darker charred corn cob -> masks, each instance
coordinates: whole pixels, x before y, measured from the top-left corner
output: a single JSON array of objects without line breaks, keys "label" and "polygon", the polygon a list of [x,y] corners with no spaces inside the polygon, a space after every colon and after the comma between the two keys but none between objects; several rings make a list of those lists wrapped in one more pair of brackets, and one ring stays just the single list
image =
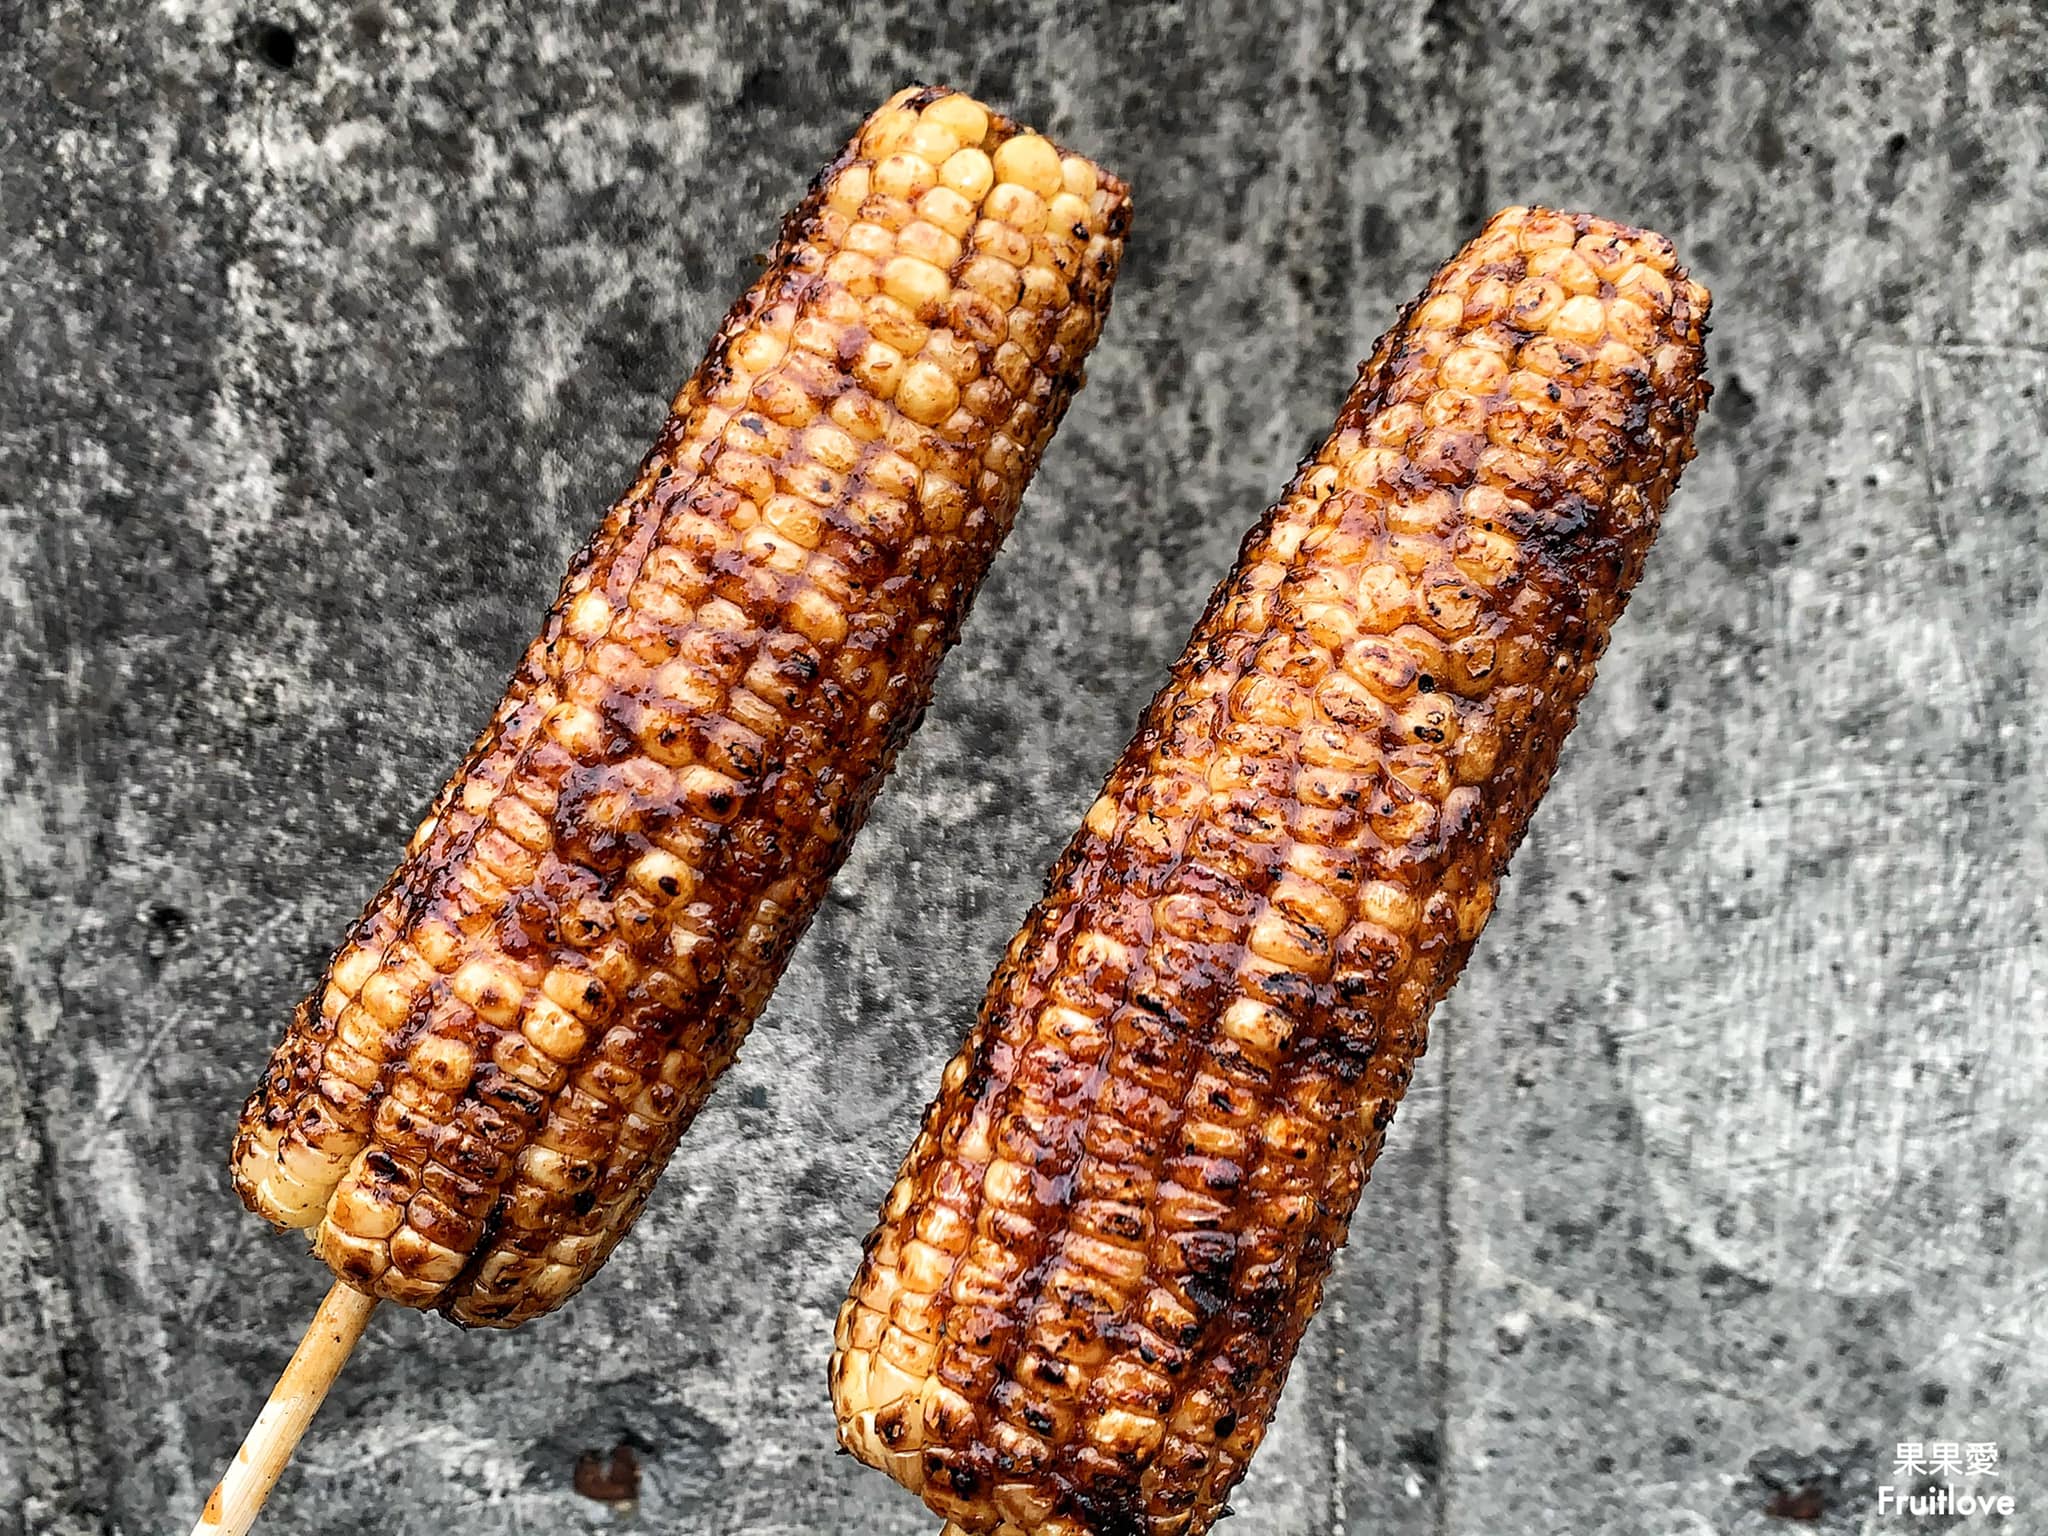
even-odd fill
[{"label": "darker charred corn cob", "polygon": [[789,219],[767,272],[733,309],[631,488],[578,558],[498,711],[296,1018],[242,1117],[232,1168],[243,1200],[278,1225],[312,1228],[315,1252],[357,1289],[475,1323],[511,1325],[558,1306],[605,1260],[761,1006],[908,733],[1103,323],[1129,211],[1121,183],[961,95],[935,89],[902,92],[872,117]]},{"label": "darker charred corn cob", "polygon": [[1677,481],[1704,398],[1702,343],[1708,300],[1662,237],[1587,217],[1515,208],[1495,217],[1381,340],[1329,438],[1255,530],[995,975],[977,1026],[947,1070],[840,1313],[830,1379],[843,1443],[965,1531],[1009,1536],[1193,1536],[1212,1525],[1267,1426],[1299,1339],[1424,1040],[1426,1021],[1475,941]]}]

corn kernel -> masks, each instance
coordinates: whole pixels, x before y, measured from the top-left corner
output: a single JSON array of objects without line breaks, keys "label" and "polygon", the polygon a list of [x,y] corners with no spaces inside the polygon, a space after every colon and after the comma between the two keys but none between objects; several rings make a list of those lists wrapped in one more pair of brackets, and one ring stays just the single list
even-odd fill
[{"label": "corn kernel", "polygon": [[1065,173],[1058,153],[1044,137],[1033,134],[1020,134],[1007,140],[997,148],[993,161],[994,171],[999,180],[1026,188],[1042,198],[1049,198],[1062,189]]},{"label": "corn kernel", "polygon": [[923,121],[946,128],[958,145],[969,146],[979,145],[988,133],[989,119],[986,109],[969,97],[956,93],[943,96],[927,105],[922,112]]},{"label": "corn kernel", "polygon": [[913,421],[929,425],[945,420],[959,404],[958,388],[951,377],[930,361],[920,358],[906,368],[896,392],[896,402],[899,409]]},{"label": "corn kernel", "polygon": [[941,168],[939,179],[941,184],[956,193],[970,204],[979,205],[994,183],[995,173],[990,157],[977,148],[964,148],[948,158]]}]

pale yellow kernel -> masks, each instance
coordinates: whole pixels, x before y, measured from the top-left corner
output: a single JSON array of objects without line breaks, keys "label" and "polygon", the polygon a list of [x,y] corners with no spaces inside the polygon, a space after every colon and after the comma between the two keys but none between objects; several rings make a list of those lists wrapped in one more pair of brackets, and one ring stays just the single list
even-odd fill
[{"label": "pale yellow kernel", "polygon": [[905,306],[911,315],[926,325],[933,323],[942,313],[951,291],[945,272],[928,260],[909,254],[893,257],[884,268],[882,282],[885,293]]},{"label": "pale yellow kernel", "polygon": [[654,672],[652,679],[657,696],[663,701],[681,708],[709,710],[717,705],[721,691],[717,681],[705,673],[692,661],[680,658],[664,664]]},{"label": "pale yellow kernel", "polygon": [[930,361],[920,358],[905,369],[895,395],[897,407],[913,421],[926,425],[932,425],[947,419],[958,405],[958,386],[945,371]]},{"label": "pale yellow kernel", "polygon": [[742,541],[742,549],[750,559],[772,570],[788,574],[801,570],[806,562],[805,550],[793,540],[779,536],[772,527],[756,526]]},{"label": "pale yellow kernel", "polygon": [[385,1047],[388,1031],[370,1012],[359,1004],[351,1004],[342,1010],[337,1019],[336,1028],[337,1038],[356,1050],[374,1056],[380,1055]]},{"label": "pale yellow kernel", "polygon": [[[836,361],[844,327],[839,323],[819,315],[808,315],[797,323],[792,332],[793,345],[820,358]],[[838,297],[852,297],[842,293]]]},{"label": "pale yellow kernel", "polygon": [[733,339],[727,354],[729,361],[738,368],[750,374],[762,372],[781,360],[785,350],[784,343],[762,329],[748,329]]},{"label": "pale yellow kernel", "polygon": [[1464,298],[1462,292],[1449,292],[1436,295],[1420,308],[1415,317],[1415,327],[1423,329],[1451,329],[1461,326],[1464,312]]},{"label": "pale yellow kernel", "polygon": [[895,248],[895,234],[880,224],[868,221],[862,221],[852,225],[841,238],[840,247],[841,251],[854,252],[876,261],[885,261]]},{"label": "pale yellow kernel", "polygon": [[1673,294],[1671,283],[1658,271],[1649,265],[1637,264],[1629,268],[1617,282],[1617,291],[1626,294],[1633,293],[1642,296],[1659,308],[1668,308],[1672,302]]},{"label": "pale yellow kernel", "polygon": [[1020,134],[1006,141],[996,150],[993,162],[995,174],[1002,181],[1024,187],[1047,199],[1062,189],[1064,172],[1058,153],[1047,140],[1037,134]]},{"label": "pale yellow kernel", "polygon": [[[889,196],[877,189],[863,205],[862,214],[864,218],[894,235],[913,220],[914,198]],[[829,247],[829,237],[825,240]]]},{"label": "pale yellow kernel", "polygon": [[900,352],[878,341],[869,341],[852,365],[852,373],[869,392],[879,399],[889,399],[896,394],[905,373],[904,358]]},{"label": "pale yellow kernel", "polygon": [[566,626],[569,634],[581,640],[588,641],[608,633],[612,618],[612,610],[605,596],[596,590],[586,590],[571,603]]},{"label": "pale yellow kernel", "polygon": [[879,1352],[870,1359],[868,1397],[869,1402],[885,1405],[893,1404],[907,1397],[915,1400],[921,1388],[921,1381],[896,1367],[888,1357]]},{"label": "pale yellow kernel", "polygon": [[1590,263],[1575,249],[1548,250],[1530,259],[1528,270],[1532,273],[1547,273],[1555,276],[1565,289],[1575,295],[1590,295],[1597,292],[1601,279]]},{"label": "pale yellow kernel", "polygon": [[870,158],[881,159],[896,152],[918,125],[919,119],[915,113],[898,106],[877,111],[861,133],[860,150]]},{"label": "pale yellow kernel", "polygon": [[[278,1152],[279,1170],[284,1177],[295,1183],[327,1189],[332,1186],[348,1158],[336,1156],[312,1145],[294,1133],[286,1137]],[[353,1149],[347,1155],[354,1156]]]},{"label": "pale yellow kernel", "polygon": [[692,811],[722,824],[738,813],[740,803],[739,782],[702,764],[689,767],[680,776],[679,786]]},{"label": "pale yellow kernel", "polygon": [[324,1068],[361,1088],[369,1089],[374,1087],[382,1070],[382,1063],[365,1053],[353,1048],[338,1038],[330,1041],[322,1058]]},{"label": "pale yellow kernel", "polygon": [[1420,916],[1420,904],[1412,893],[1399,885],[1384,881],[1372,881],[1365,884],[1359,894],[1359,910],[1366,919],[1398,935],[1406,935],[1413,931]]},{"label": "pale yellow kernel", "polygon": [[1567,300],[1556,312],[1549,327],[1550,333],[1574,340],[1589,341],[1601,334],[1605,324],[1605,312],[1600,300],[1593,295],[1580,293]]},{"label": "pale yellow kernel", "polygon": [[[1477,527],[1469,527],[1462,534],[1462,545],[1455,557],[1455,562],[1461,572],[1489,587],[1496,587],[1516,570],[1520,557],[1520,548],[1511,538]],[[1473,494],[1468,492],[1465,503],[1468,514],[1472,512]],[[1474,486],[1473,491],[1492,488]]]},{"label": "pale yellow kernel", "polygon": [[867,466],[865,476],[870,490],[898,501],[907,499],[917,487],[921,470],[911,459],[891,448],[878,452]]},{"label": "pale yellow kernel", "polygon": [[1418,694],[1407,701],[1395,713],[1395,726],[1405,738],[1434,746],[1441,746],[1455,742],[1458,731],[1456,712],[1442,694]]},{"label": "pale yellow kernel", "polygon": [[510,1024],[517,1016],[523,990],[516,980],[485,959],[474,959],[458,971],[451,984],[455,995],[490,1022],[502,1027]]},{"label": "pale yellow kernel", "polygon": [[979,204],[994,183],[995,173],[990,157],[977,148],[963,148],[948,159],[939,171],[940,184],[957,193],[971,204]]},{"label": "pale yellow kernel", "polygon": [[440,1092],[452,1095],[460,1093],[468,1084],[475,1069],[475,1049],[465,1041],[445,1035],[423,1034],[414,1044],[408,1055],[408,1068],[414,1076]]},{"label": "pale yellow kernel", "polygon": [[926,526],[935,530],[950,532],[960,527],[970,506],[970,500],[967,491],[955,482],[935,472],[927,472],[921,477],[919,503]]},{"label": "pale yellow kernel", "polygon": [[945,127],[953,136],[956,143],[965,146],[979,145],[988,133],[989,116],[985,108],[969,97],[954,92],[925,105],[921,115],[924,122]]},{"label": "pale yellow kernel", "polygon": [[566,1192],[578,1188],[584,1181],[576,1176],[577,1161],[547,1146],[536,1144],[525,1148],[518,1159],[521,1180],[539,1188]]},{"label": "pale yellow kernel", "polygon": [[1000,314],[1018,301],[1022,290],[1021,274],[1016,266],[990,255],[978,254],[969,259],[960,269],[958,276],[959,287],[985,297]]},{"label": "pale yellow kernel", "polygon": [[957,191],[945,186],[937,186],[925,193],[915,206],[919,217],[959,240],[972,228],[976,208]]},{"label": "pale yellow kernel", "polygon": [[1611,337],[1639,351],[1649,351],[1657,340],[1654,319],[1649,309],[1635,297],[1621,294],[1606,304],[1605,327]]},{"label": "pale yellow kernel", "polygon": [[392,1264],[410,1278],[432,1285],[445,1285],[457,1277],[466,1263],[466,1256],[431,1241],[408,1226],[395,1232],[390,1242]]},{"label": "pale yellow kernel", "polygon": [[491,1060],[501,1071],[545,1094],[552,1094],[559,1090],[566,1078],[560,1065],[535,1047],[520,1034],[507,1031],[499,1035],[492,1045]]},{"label": "pale yellow kernel", "polygon": [[[1032,241],[1023,230],[1012,227],[998,218],[990,216],[977,221],[971,242],[979,255],[995,259],[1014,268],[1021,268],[1031,261]],[[1028,199],[1032,196],[1016,188],[1017,195]]]},{"label": "pale yellow kernel", "polygon": [[840,395],[829,410],[830,418],[857,443],[873,442],[886,429],[886,418],[882,409],[870,395],[859,391],[849,391]]},{"label": "pale yellow kernel", "polygon": [[608,999],[603,985],[590,972],[566,966],[557,966],[549,971],[542,984],[546,998],[588,1023],[602,1017]]},{"label": "pale yellow kernel", "polygon": [[827,205],[843,215],[852,216],[867,196],[870,188],[870,166],[857,163],[847,167],[833,182],[827,196]]},{"label": "pale yellow kernel", "polygon": [[905,141],[903,148],[935,168],[959,148],[959,141],[953,133],[943,126],[922,120]]},{"label": "pale yellow kernel", "polygon": [[1495,390],[1507,376],[1506,363],[1497,352],[1484,347],[1466,346],[1451,351],[1440,364],[1440,379],[1451,388],[1477,393]]},{"label": "pale yellow kernel", "polygon": [[[918,219],[908,224],[897,236],[898,256],[911,257],[927,263],[944,273],[960,260],[962,249],[960,239],[926,220]],[[942,194],[945,189],[933,189]]]},{"label": "pale yellow kernel", "polygon": [[1219,1021],[1225,1033],[1247,1047],[1263,1054],[1274,1055],[1284,1049],[1293,1031],[1293,1021],[1285,1014],[1253,999],[1239,998],[1226,1008]]},{"label": "pale yellow kernel", "polygon": [[1377,562],[1364,568],[1360,576],[1358,588],[1358,604],[1368,618],[1380,619],[1405,609],[1411,598],[1410,582],[1399,566],[1385,562]]},{"label": "pale yellow kernel", "polygon": [[852,295],[863,295],[874,292],[877,286],[878,264],[871,258],[853,251],[841,250],[834,254],[826,264],[823,274],[828,281],[839,285]]},{"label": "pale yellow kernel", "polygon": [[388,1246],[380,1239],[357,1238],[330,1221],[321,1225],[314,1244],[314,1253],[338,1272],[364,1283],[375,1282],[389,1267]]},{"label": "pale yellow kernel", "polygon": [[921,1240],[914,1239],[904,1246],[899,1268],[902,1279],[912,1290],[927,1294],[937,1291],[948,1279],[952,1265],[952,1256]]},{"label": "pale yellow kernel", "polygon": [[1042,233],[1047,215],[1047,202],[1034,191],[1017,183],[1005,181],[993,188],[984,202],[984,209],[989,219],[995,220],[1026,237]]},{"label": "pale yellow kernel", "polygon": [[402,1023],[410,1009],[412,1000],[411,991],[399,976],[386,969],[373,975],[361,990],[361,1002],[370,1013],[387,1026],[395,1026]]},{"label": "pale yellow kernel", "polygon": [[1036,1202],[1031,1171],[1017,1163],[1001,1158],[988,1164],[984,1177],[984,1194],[989,1203],[1001,1208],[1029,1211],[1035,1209]]},{"label": "pale yellow kernel", "polygon": [[1134,1459],[1140,1464],[1152,1457],[1163,1442],[1167,1427],[1161,1420],[1113,1407],[1104,1411],[1095,1422],[1092,1437],[1096,1444],[1113,1457]]},{"label": "pale yellow kernel", "polygon": [[[501,795],[492,808],[492,819],[512,838],[530,851],[538,852],[547,849],[553,841],[553,829],[550,820],[516,794]],[[428,961],[439,969],[442,962],[427,954]]]},{"label": "pale yellow kernel", "polygon": [[812,426],[803,436],[801,443],[803,453],[834,473],[843,474],[850,471],[859,460],[859,445],[845,429],[828,422],[822,422]]},{"label": "pale yellow kernel", "polygon": [[588,1029],[582,1021],[546,997],[540,997],[531,1003],[521,1026],[526,1039],[551,1058],[562,1063],[572,1062],[579,1056],[588,1039]]},{"label": "pale yellow kernel", "polygon": [[930,326],[916,315],[909,305],[889,293],[879,292],[865,301],[864,324],[870,338],[906,356],[912,356],[922,348],[930,333]]},{"label": "pale yellow kernel", "polygon": [[927,161],[916,154],[904,152],[891,155],[876,166],[873,179],[874,191],[884,196],[908,201],[913,200],[937,182],[937,173]]},{"label": "pale yellow kernel", "polygon": [[1117,819],[1116,801],[1105,795],[1098,798],[1089,809],[1083,822],[1090,833],[1100,839],[1108,839],[1115,830]]},{"label": "pale yellow kernel", "polygon": [[1269,908],[1255,920],[1246,941],[1248,949],[1260,958],[1306,975],[1319,976],[1326,973],[1330,963],[1330,949],[1324,936],[1312,933],[1301,925],[1289,922],[1282,913]]},{"label": "pale yellow kernel", "polygon": [[1577,230],[1574,222],[1568,215],[1525,208],[1511,233],[1523,251],[1533,253],[1571,246],[1577,238]]},{"label": "pale yellow kernel", "polygon": [[1083,200],[1091,199],[1099,188],[1099,177],[1095,166],[1084,157],[1071,155],[1062,160],[1062,182],[1067,192]]},{"label": "pale yellow kernel", "polygon": [[379,959],[377,951],[357,946],[350,946],[333,965],[332,976],[334,983],[350,994],[358,994],[364,984],[377,970]]},{"label": "pale yellow kernel", "polygon": [[816,549],[823,533],[823,519],[818,509],[807,501],[789,495],[779,495],[770,498],[763,508],[764,521],[778,534],[807,551]]},{"label": "pale yellow kernel", "polygon": [[1083,199],[1069,192],[1062,192],[1051,200],[1046,223],[1047,233],[1058,238],[1084,240],[1088,237],[1089,207]]},{"label": "pale yellow kernel", "polygon": [[604,1239],[601,1233],[567,1234],[550,1244],[547,1251],[552,1262],[535,1281],[536,1288],[544,1289],[557,1288],[564,1297],[582,1280]]},{"label": "pale yellow kernel", "polygon": [[1296,876],[1287,876],[1280,881],[1271,898],[1273,905],[1297,920],[1329,936],[1340,933],[1346,921],[1348,909],[1345,901],[1321,884]]},{"label": "pale yellow kernel", "polygon": [[814,587],[801,588],[788,604],[788,617],[791,628],[822,646],[833,646],[843,640],[847,631],[847,621],[842,608],[825,594]]},{"label": "pale yellow kernel", "polygon": [[1510,296],[1508,313],[1511,320],[1524,330],[1533,331],[1544,327],[1554,315],[1566,297],[1563,287],[1554,280],[1537,276],[1526,279],[1514,289]]},{"label": "pale yellow kernel", "polygon": [[943,329],[933,329],[922,351],[922,356],[936,364],[963,387],[975,380],[981,372],[981,356],[978,348],[970,341]]}]

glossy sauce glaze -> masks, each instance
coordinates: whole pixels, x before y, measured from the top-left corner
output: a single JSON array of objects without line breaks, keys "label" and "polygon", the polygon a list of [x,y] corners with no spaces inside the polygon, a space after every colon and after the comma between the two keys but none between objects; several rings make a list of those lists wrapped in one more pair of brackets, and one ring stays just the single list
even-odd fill
[{"label": "glossy sauce glaze", "polygon": [[1663,237],[1584,216],[1511,208],[1447,265],[1375,349],[1328,439],[1252,533],[1006,956],[891,1191],[839,1319],[831,1383],[844,1446],[902,1481],[960,1530],[1009,1536],[1187,1536],[1210,1527],[1260,1441],[1370,1168],[1425,1042],[1428,1015],[1463,966],[1647,553],[1703,408],[1706,291],[1688,278]]},{"label": "glossy sauce glaze", "polygon": [[789,219],[767,272],[730,313],[632,486],[576,561],[493,719],[297,1016],[243,1115],[232,1164],[243,1200],[278,1224],[311,1228],[316,1252],[356,1288],[473,1323],[511,1325],[561,1304],[611,1252],[772,988],[929,691],[1103,323],[1129,212],[1121,183],[962,96],[936,88],[902,93],[872,117]]}]

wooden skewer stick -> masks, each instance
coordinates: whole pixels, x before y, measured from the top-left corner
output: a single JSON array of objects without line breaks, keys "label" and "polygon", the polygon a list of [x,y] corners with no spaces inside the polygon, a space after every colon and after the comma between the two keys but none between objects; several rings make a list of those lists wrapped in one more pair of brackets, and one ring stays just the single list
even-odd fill
[{"label": "wooden skewer stick", "polygon": [[191,1536],[246,1536],[304,1433],[363,1332],[378,1301],[338,1281],[330,1289],[236,1455],[209,1498]]}]

